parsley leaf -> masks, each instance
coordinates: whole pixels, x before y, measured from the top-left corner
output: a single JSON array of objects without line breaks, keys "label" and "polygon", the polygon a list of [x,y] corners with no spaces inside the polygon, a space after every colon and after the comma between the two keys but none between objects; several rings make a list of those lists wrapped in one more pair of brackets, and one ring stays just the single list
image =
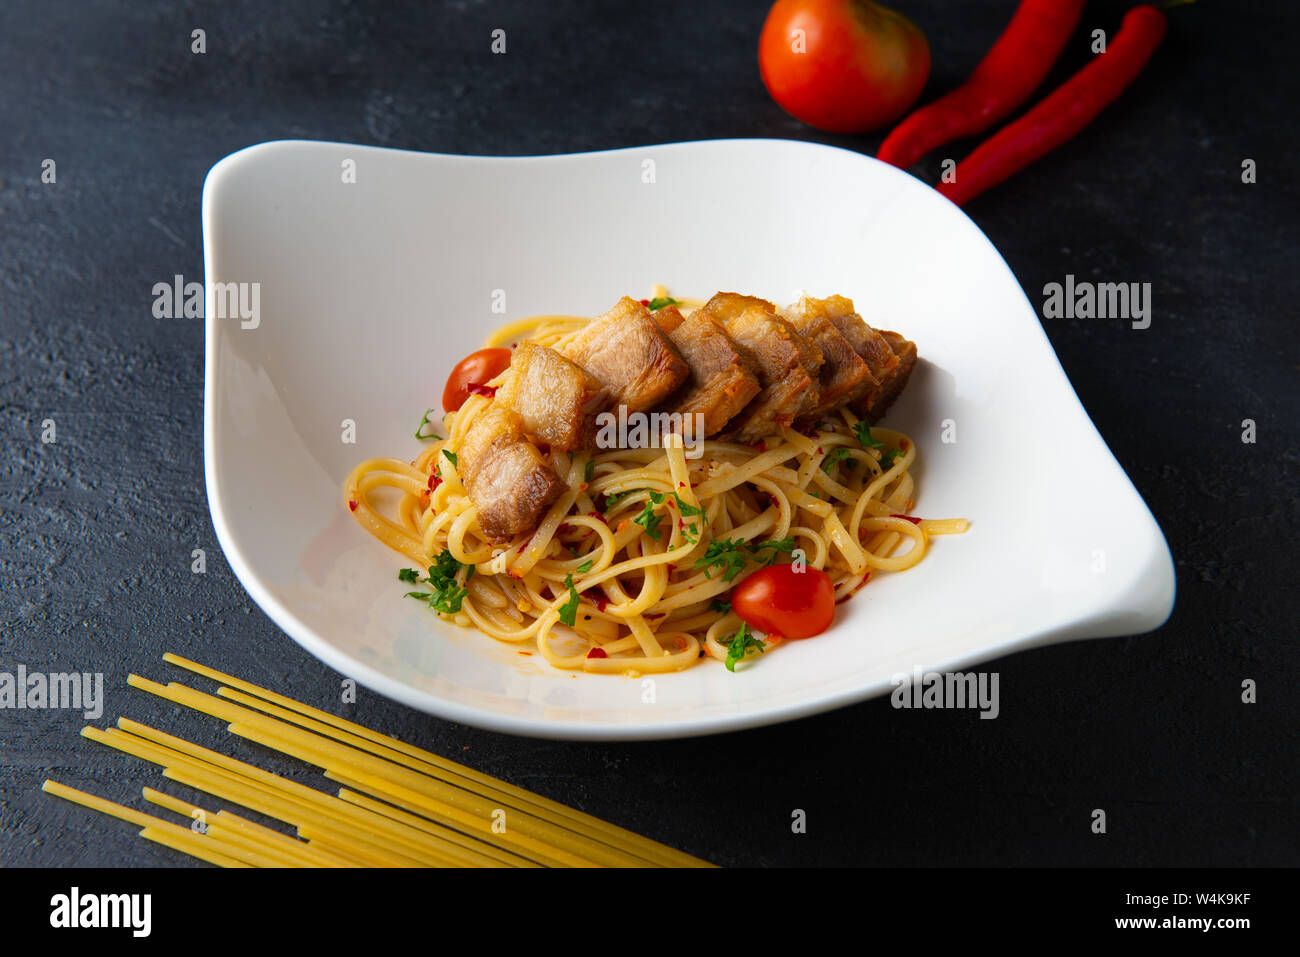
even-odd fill
[{"label": "parsley leaf", "polygon": [[430,586],[429,591],[411,591],[404,595],[427,603],[433,610],[447,614],[454,614],[461,611],[463,600],[468,594],[468,590],[456,581],[460,568],[468,568],[464,581],[468,582],[475,570],[473,565],[463,566],[446,550],[437,555],[434,565],[428,566],[428,578],[420,579],[416,569],[406,568],[399,571],[398,579],[411,583],[423,583]]},{"label": "parsley leaf", "polygon": [[673,496],[681,515],[687,517],[703,515],[702,509],[685,502],[677,492],[672,492]]},{"label": "parsley leaf", "polygon": [[695,561],[693,568],[704,568],[707,579],[711,577],[711,569],[716,567],[722,570],[723,580],[730,583],[743,569],[747,560],[741,550],[745,543],[727,539],[711,541],[707,547],[704,556]]},{"label": "parsley leaf", "polygon": [[770,550],[770,554],[765,564],[770,565],[774,564],[779,553],[791,554],[794,547],[794,538],[791,536],[780,540],[769,540],[748,546],[754,561],[761,561],[760,552]]},{"label": "parsley leaf", "polygon": [[621,500],[641,489],[632,489],[616,494],[606,494],[604,505],[602,511],[609,513]]},{"label": "parsley leaf", "polygon": [[710,601],[709,606],[709,610],[717,612],[724,615],[728,614],[732,611],[732,606],[730,602],[715,598]]},{"label": "parsley leaf", "polygon": [[849,457],[851,451],[846,447],[841,446],[833,448],[823,461],[821,466],[824,472],[829,474],[835,464]]},{"label": "parsley leaf", "polygon": [[574,586],[572,576],[568,574],[565,579],[565,585],[569,592],[569,599],[559,608],[559,620],[564,624],[571,627],[575,625],[577,609],[579,604],[579,595]]},{"label": "parsley leaf", "polygon": [[437,410],[434,407],[426,410],[414,434],[415,438],[420,440],[429,439],[440,440],[441,436],[431,433],[423,434],[424,427],[429,423],[429,414]]},{"label": "parsley leaf", "polygon": [[444,448],[441,453],[448,458],[454,466],[458,466],[458,458],[456,454]]},{"label": "parsley leaf", "polygon": [[891,449],[883,453],[879,464],[882,472],[887,472],[893,465],[895,461],[902,453],[899,450]]},{"label": "parsley leaf", "polygon": [[594,460],[589,460],[586,464],[584,472],[584,481],[589,483],[593,480],[594,476],[595,465]]},{"label": "parsley leaf", "polygon": [[594,564],[594,559],[589,559],[577,567],[577,573],[585,573],[591,570]]},{"label": "parsley leaf", "polygon": [[872,436],[869,424],[865,421],[860,421],[853,426],[853,431],[859,442],[865,448],[880,448],[884,444]]},{"label": "parsley leaf", "polygon": [[734,673],[736,664],[745,658],[750,649],[755,649],[761,654],[765,649],[765,643],[751,635],[747,624],[742,624],[740,631],[734,635],[728,646],[728,653],[724,664],[728,670]]},{"label": "parsley leaf", "polygon": [[[659,529],[662,517],[654,513],[654,502],[647,502],[642,513],[633,519],[634,523],[642,526],[653,540],[659,541],[662,533]],[[651,492],[652,499],[656,493]],[[661,502],[664,496],[660,495]]]},{"label": "parsley leaf", "polygon": [[677,306],[681,304],[679,301],[670,297],[657,297],[650,300],[647,309],[652,312],[657,311],[668,306]]}]

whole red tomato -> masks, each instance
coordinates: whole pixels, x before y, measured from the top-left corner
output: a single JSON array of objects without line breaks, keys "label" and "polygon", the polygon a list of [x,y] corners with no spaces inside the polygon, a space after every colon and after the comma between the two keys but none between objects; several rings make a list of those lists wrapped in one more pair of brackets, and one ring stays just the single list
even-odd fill
[{"label": "whole red tomato", "polygon": [[858,133],[879,129],[898,119],[918,98],[930,73],[930,54],[927,40],[919,28],[904,16],[868,0],[778,0],[770,10],[759,41],[759,62],[763,80],[774,100],[798,120],[829,133]]},{"label": "whole red tomato", "polygon": [[743,620],[765,634],[790,638],[806,638],[822,633],[830,626],[834,616],[835,603],[834,586],[829,576],[819,569],[798,565],[786,564],[766,567],[751,575],[733,589],[730,598],[733,611]]},{"label": "whole red tomato", "polygon": [[458,410],[472,393],[471,386],[481,387],[509,367],[513,354],[509,348],[486,348],[472,353],[454,367],[445,386],[442,399],[444,410],[450,413]]}]

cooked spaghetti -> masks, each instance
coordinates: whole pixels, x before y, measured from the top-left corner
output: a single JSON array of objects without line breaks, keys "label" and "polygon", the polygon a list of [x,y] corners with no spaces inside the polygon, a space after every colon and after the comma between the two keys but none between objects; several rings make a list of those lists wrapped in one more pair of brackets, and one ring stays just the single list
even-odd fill
[{"label": "cooked spaghetti", "polygon": [[[782,427],[755,445],[708,438],[698,458],[688,458],[680,435],[667,435],[660,447],[550,451],[546,457],[563,485],[535,529],[506,544],[492,542],[477,523],[478,508],[462,481],[457,451],[472,425],[493,405],[493,392],[510,374],[507,370],[443,419],[443,430],[413,461],[377,457],[361,462],[346,479],[343,498],[358,522],[375,537],[424,568],[454,596],[453,602],[430,603],[442,617],[538,654],[557,668],[599,673],[638,674],[681,670],[707,656],[726,661],[742,621],[725,601],[729,592],[755,570],[780,558],[825,571],[833,581],[836,603],[847,600],[877,572],[909,570],[925,557],[931,536],[966,531],[965,519],[924,520],[911,516],[916,491],[911,469],[918,452],[910,437],[886,427],[871,428],[843,405],[809,428]],[[524,339],[559,349],[591,321],[582,317],[547,315],[511,322],[490,335],[487,346],[514,345]],[[421,580],[408,568],[401,577],[410,582]],[[768,649],[781,638],[768,635]],[[683,302],[684,313],[699,304]]]}]

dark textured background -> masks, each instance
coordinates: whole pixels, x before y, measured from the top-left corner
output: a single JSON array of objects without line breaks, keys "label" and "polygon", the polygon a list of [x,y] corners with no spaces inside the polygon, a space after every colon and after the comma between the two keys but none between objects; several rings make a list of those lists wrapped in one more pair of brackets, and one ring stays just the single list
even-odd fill
[{"label": "dark textured background", "polygon": [[[1085,407],[1163,526],[1177,563],[1179,599],[1171,621],[1154,635],[1041,649],[1001,660],[1002,716],[990,723],[969,712],[894,712],[885,698],[783,726],[697,740],[618,745],[542,742],[487,733],[426,717],[364,691],[349,716],[726,865],[791,863],[1221,865],[1298,864],[1295,532],[1297,228],[1295,4],[1204,1],[1172,12],[1172,33],[1139,83],[1075,143],[969,207],[1034,300],[1063,276],[1153,284],[1154,324],[1142,333],[1119,321],[1046,321],[1047,331]],[[109,691],[106,719],[126,712],[214,744],[227,739],[216,723],[180,714],[123,686],[128,670],[175,680],[158,656],[171,648],[329,708],[340,678],[303,652],[255,608],[220,556],[207,512],[202,473],[202,322],[152,318],[152,283],[201,276],[200,190],[206,170],[227,153],[263,140],[298,136],[445,152],[520,154],[578,151],[702,138],[766,136],[816,140],[874,153],[880,137],[821,137],[782,114],[758,81],[754,50],[767,3],[412,3],[381,13],[347,2],[169,4],[11,0],[0,7],[0,403],[3,433],[0,670],[104,670]],[[79,714],[1,712],[0,865],[193,863],[138,839],[133,829],[39,794],[45,775],[138,804],[140,786],[161,781],[156,769],[78,738]],[[935,59],[927,98],[965,77],[1009,17],[1013,0],[898,0],[928,34]],[[1115,29],[1125,4],[1097,0],[1052,78],[1057,81],[1087,59],[1090,28]],[[490,30],[508,30],[508,55],[488,54]],[[190,550],[209,549],[208,575],[190,574]],[[1109,834],[1089,833],[1092,808],[1108,810]],[[790,834],[791,808],[808,811],[808,835]],[[1259,681],[1259,704],[1239,703],[1244,677]],[[1239,171],[1244,157],[1258,161],[1258,184],[1243,185]],[[192,28],[207,30],[208,54],[190,55]],[[40,421],[57,419],[57,445],[39,443]],[[1258,444],[1241,444],[1241,419],[1258,422]],[[57,185],[39,182],[43,158],[57,160]],[[939,155],[914,171],[934,182]],[[289,768],[235,741],[235,752]]]}]

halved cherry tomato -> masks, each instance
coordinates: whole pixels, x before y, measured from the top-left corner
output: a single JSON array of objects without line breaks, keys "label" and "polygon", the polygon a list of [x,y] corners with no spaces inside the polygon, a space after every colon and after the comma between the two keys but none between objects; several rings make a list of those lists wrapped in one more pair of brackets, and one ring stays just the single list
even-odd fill
[{"label": "halved cherry tomato", "polygon": [[784,564],[763,568],[746,579],[733,589],[730,598],[732,608],[740,618],[761,632],[786,638],[808,638],[824,632],[833,621],[835,606],[834,586],[829,576],[821,570],[809,567]]},{"label": "halved cherry tomato", "polygon": [[442,404],[446,412],[453,412],[459,409],[472,393],[470,386],[482,386],[505,370],[511,364],[512,352],[507,348],[487,348],[472,353],[456,365],[450,374],[443,393]]}]

